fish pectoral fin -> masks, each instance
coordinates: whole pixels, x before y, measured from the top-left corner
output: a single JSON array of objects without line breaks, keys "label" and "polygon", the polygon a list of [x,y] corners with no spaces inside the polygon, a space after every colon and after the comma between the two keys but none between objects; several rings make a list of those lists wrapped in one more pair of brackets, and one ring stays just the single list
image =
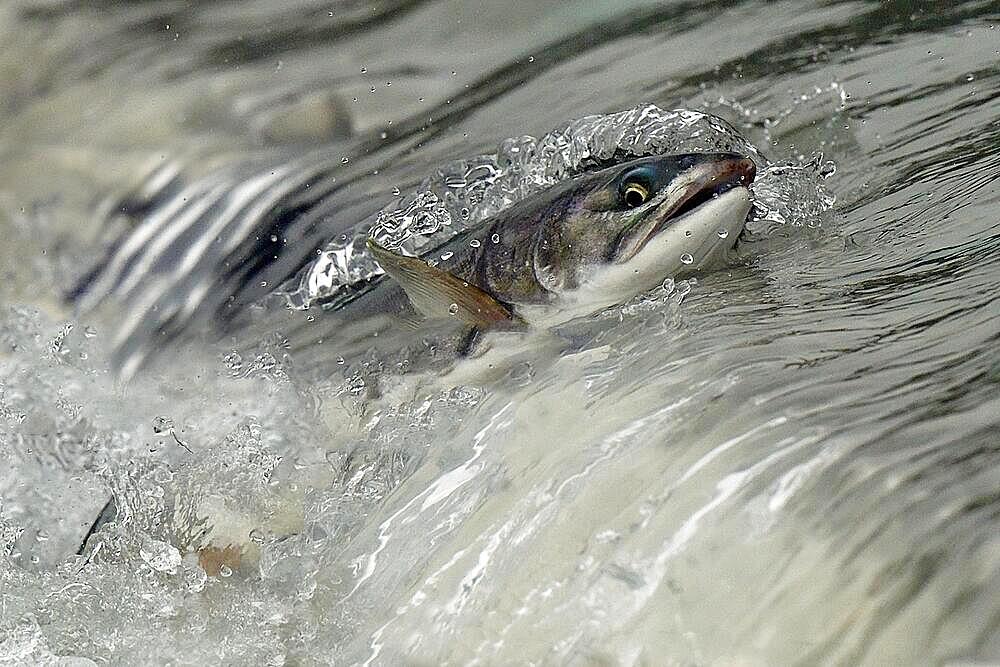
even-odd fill
[{"label": "fish pectoral fin", "polygon": [[473,327],[488,329],[499,326],[504,327],[521,322],[508,308],[482,289],[463,280],[418,258],[406,256],[391,251],[369,238],[367,242],[368,248],[385,272],[402,287],[414,308],[428,318],[439,319],[453,318]]}]

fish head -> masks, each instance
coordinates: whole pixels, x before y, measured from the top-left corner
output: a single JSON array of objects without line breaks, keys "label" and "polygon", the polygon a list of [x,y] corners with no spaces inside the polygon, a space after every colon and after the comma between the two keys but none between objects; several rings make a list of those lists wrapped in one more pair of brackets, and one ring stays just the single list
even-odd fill
[{"label": "fish head", "polygon": [[681,277],[722,263],[743,229],[750,207],[749,186],[757,172],[753,160],[734,153],[699,153],[656,156],[638,159],[587,175],[565,196],[562,211],[543,220],[535,243],[534,272],[541,285],[552,294],[580,293],[594,301],[611,305],[655,286],[668,277]]}]

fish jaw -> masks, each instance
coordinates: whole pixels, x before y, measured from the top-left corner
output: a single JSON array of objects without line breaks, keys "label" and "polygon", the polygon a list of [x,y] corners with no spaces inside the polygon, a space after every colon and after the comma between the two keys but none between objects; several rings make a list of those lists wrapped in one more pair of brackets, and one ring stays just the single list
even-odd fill
[{"label": "fish jaw", "polygon": [[625,262],[605,265],[595,268],[581,280],[578,288],[560,294],[559,303],[554,306],[519,306],[516,311],[526,322],[537,327],[551,327],[614,305],[655,287],[669,277],[675,278],[722,265],[728,252],[735,246],[751,208],[750,193],[746,187],[735,187],[677,218],[647,241],[635,255]]}]

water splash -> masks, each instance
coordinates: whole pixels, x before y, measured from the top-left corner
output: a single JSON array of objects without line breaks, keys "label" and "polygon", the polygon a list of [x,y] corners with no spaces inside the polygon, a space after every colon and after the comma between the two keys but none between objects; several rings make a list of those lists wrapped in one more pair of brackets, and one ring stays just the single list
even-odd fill
[{"label": "water splash", "polygon": [[0,567],[3,567],[4,563],[10,556],[18,539],[23,532],[23,528],[4,516],[2,500],[0,502]]},{"label": "water splash", "polygon": [[[116,517],[99,531],[87,546],[90,556],[103,562],[120,561],[143,564],[153,571],[173,575],[180,570],[183,554],[196,553],[202,569],[217,573],[231,561],[243,555],[239,550],[250,546],[247,539],[255,523],[268,514],[273,503],[273,492],[268,483],[281,458],[267,449],[260,424],[252,417],[240,423],[222,442],[174,467],[151,458],[137,458],[120,465],[111,465],[102,473],[112,491]],[[223,515],[236,529],[219,532],[213,520]]]},{"label": "water splash", "polygon": [[777,226],[818,226],[823,213],[831,209],[835,202],[835,197],[821,182],[835,173],[836,168],[833,162],[825,159],[823,153],[816,153],[805,163],[792,160],[785,160],[767,165],[761,169],[752,189],[754,197],[754,207],[746,227],[752,234],[763,235]]},{"label": "water splash", "polygon": [[[336,303],[349,287],[382,273],[372,257],[365,250],[365,240],[370,234],[384,246],[415,255],[424,254],[455,235],[473,227],[515,203],[568,178],[604,165],[647,155],[681,152],[733,151],[753,158],[761,167],[755,194],[759,219],[785,225],[829,208],[833,200],[818,182],[829,168],[791,162],[772,164],[728,122],[714,115],[687,109],[664,110],[650,104],[607,115],[595,115],[578,119],[537,139],[529,136],[507,139],[498,146],[497,152],[450,163],[425,180],[415,192],[403,196],[355,228],[353,235],[342,235],[330,242],[283,293],[293,309],[305,309],[316,303]],[[791,204],[785,202],[789,188],[785,183],[790,181],[796,197]]]}]

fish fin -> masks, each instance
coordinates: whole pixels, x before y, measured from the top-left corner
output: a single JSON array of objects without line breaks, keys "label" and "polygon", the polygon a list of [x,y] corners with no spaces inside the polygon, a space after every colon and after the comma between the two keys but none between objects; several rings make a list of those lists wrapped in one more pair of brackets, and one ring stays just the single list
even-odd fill
[{"label": "fish fin", "polygon": [[397,314],[395,319],[400,325],[409,330],[417,330],[425,320],[425,317],[419,312],[407,309],[406,313],[401,313]]},{"label": "fish fin", "polygon": [[401,255],[385,248],[369,237],[367,244],[368,248],[385,272],[400,285],[416,310],[427,317],[436,319],[455,318],[473,327],[484,328],[508,325],[521,322],[508,308],[482,289],[463,280],[418,258]]}]

